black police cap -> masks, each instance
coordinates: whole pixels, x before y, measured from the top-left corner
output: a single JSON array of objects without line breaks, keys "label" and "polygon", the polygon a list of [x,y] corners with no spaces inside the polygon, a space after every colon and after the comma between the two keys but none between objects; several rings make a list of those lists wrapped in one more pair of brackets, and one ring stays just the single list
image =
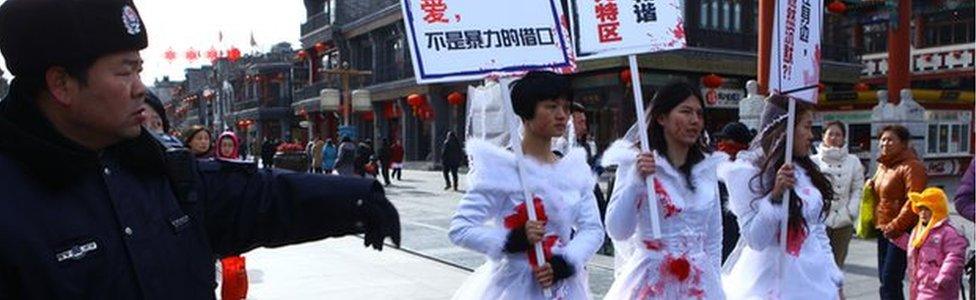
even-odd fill
[{"label": "black police cap", "polygon": [[40,76],[48,67],[87,60],[92,60],[102,56],[123,51],[136,51],[148,47],[146,29],[133,3],[128,0],[7,0],[0,8],[0,52],[4,56],[8,70],[15,76]]}]

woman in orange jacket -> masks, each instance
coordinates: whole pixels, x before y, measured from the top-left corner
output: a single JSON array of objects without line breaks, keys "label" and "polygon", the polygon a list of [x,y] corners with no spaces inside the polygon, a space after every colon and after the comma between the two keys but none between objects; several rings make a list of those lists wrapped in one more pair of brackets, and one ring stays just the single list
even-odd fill
[{"label": "woman in orange jacket", "polygon": [[875,227],[882,232],[883,236],[878,238],[878,270],[881,283],[880,299],[904,299],[902,282],[904,278],[907,265],[906,252],[897,246],[893,241],[902,238],[906,238],[919,218],[912,210],[908,198],[908,192],[921,192],[926,187],[927,179],[924,166],[910,146],[910,134],[907,128],[899,125],[890,125],[882,128],[879,137],[881,152],[878,169],[869,183],[877,194],[878,202],[875,208]]}]

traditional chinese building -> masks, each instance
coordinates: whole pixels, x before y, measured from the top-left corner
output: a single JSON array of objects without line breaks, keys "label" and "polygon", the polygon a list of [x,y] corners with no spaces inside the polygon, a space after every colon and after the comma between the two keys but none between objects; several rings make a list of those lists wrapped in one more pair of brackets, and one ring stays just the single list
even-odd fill
[{"label": "traditional chinese building", "polygon": [[292,114],[290,107],[293,101],[292,92],[292,76],[293,70],[291,45],[287,43],[280,43],[273,46],[269,52],[245,56],[233,62],[225,58],[217,60],[218,72],[222,79],[220,84],[216,85],[219,89],[222,106],[225,110],[225,126],[234,130],[241,139],[241,143],[246,143],[252,155],[258,155],[260,143],[266,140],[276,139],[289,141],[295,138],[292,129],[298,127]]},{"label": "traditional chinese building", "polygon": [[[974,53],[976,49],[974,34],[974,5],[972,1],[945,0],[941,1],[912,1],[908,39],[908,52],[905,58],[891,59],[889,30],[900,24],[891,19],[902,12],[892,2],[878,1],[864,1],[848,4],[843,14],[833,14],[832,17],[839,25],[836,31],[827,34],[853,41],[855,47],[863,50],[860,78],[856,84],[831,86],[819,102],[818,125],[831,120],[841,120],[848,124],[850,150],[861,158],[865,165],[873,167],[878,154],[877,131],[889,119],[909,127],[914,148],[924,160],[931,185],[944,186],[951,192],[973,157],[974,139],[973,131],[974,87]],[[890,71],[897,64],[910,70],[906,86],[911,90],[888,90]],[[909,97],[922,109],[917,115],[898,118],[899,113],[914,104],[902,102]],[[896,95],[901,99],[897,102],[891,100]]]},{"label": "traditional chinese building", "polygon": [[[447,99],[461,97],[474,82],[430,85],[416,85],[404,30],[399,0],[310,0],[305,1],[307,20],[301,26],[302,49],[297,56],[294,114],[299,115],[311,123],[313,134],[327,138],[339,139],[339,129],[345,121],[342,106],[334,99],[343,98],[369,99],[369,105],[356,104],[349,115],[350,125],[355,126],[359,138],[382,139],[399,139],[403,142],[407,160],[437,161],[441,142],[447,130],[464,131],[464,107],[450,105]],[[341,74],[348,70],[348,89],[343,86]],[[372,75],[360,75],[366,70]]]}]

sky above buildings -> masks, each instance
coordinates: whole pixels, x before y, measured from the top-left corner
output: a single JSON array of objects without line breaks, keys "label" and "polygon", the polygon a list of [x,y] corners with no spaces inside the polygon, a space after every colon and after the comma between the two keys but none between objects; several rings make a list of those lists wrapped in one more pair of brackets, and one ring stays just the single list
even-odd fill
[{"label": "sky above buildings", "polygon": [[[233,46],[245,53],[256,51],[266,52],[273,45],[280,42],[290,42],[294,48],[299,47],[300,24],[305,21],[305,9],[302,1],[294,0],[274,1],[256,0],[134,0],[149,33],[149,46],[140,53],[144,61],[143,82],[150,85],[157,79],[167,76],[172,80],[182,80],[184,76],[184,69],[209,64],[206,53],[211,47],[220,50],[226,50]],[[186,53],[190,48],[198,50],[201,57],[192,62],[186,59]],[[176,54],[176,59],[170,62],[165,59],[165,53],[171,47]],[[253,50],[250,44],[252,31],[257,45]],[[5,63],[0,56],[0,67],[7,73]],[[10,74],[4,74],[4,78],[11,79]],[[223,40],[218,40],[222,32]],[[7,0],[0,0],[1,4]],[[70,49],[71,45],[65,45]]]}]

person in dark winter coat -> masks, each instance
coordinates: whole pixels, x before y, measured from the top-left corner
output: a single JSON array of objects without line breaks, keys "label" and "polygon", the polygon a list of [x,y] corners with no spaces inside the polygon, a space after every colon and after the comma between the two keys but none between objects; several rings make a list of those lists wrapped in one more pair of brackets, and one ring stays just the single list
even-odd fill
[{"label": "person in dark winter coat", "polygon": [[365,168],[367,164],[369,164],[374,156],[374,152],[372,146],[372,142],[370,139],[366,139],[360,142],[356,150],[356,162],[355,166],[357,175],[364,177],[366,176],[366,172]]},{"label": "person in dark winter coat", "polygon": [[390,147],[387,143],[387,140],[385,139],[381,139],[380,143],[377,148],[376,155],[380,165],[381,172],[384,182],[386,186],[391,186],[390,177],[390,172],[391,156]]},{"label": "person in dark winter coat", "polygon": [[[448,131],[442,147],[441,156],[441,160],[443,168],[443,173],[445,181],[445,191],[452,188],[456,191],[458,191],[458,170],[465,155],[460,142],[453,131]],[[448,178],[449,174],[453,176],[453,186],[452,183],[451,178]]]},{"label": "person in dark winter coat", "polygon": [[274,164],[273,160],[276,150],[278,143],[272,139],[268,138],[262,144],[261,152],[261,156],[262,164],[264,168],[273,168]]},{"label": "person in dark winter coat", "polygon": [[335,167],[336,171],[339,175],[350,176],[358,175],[356,172],[356,157],[357,147],[348,136],[342,138],[339,147]]},{"label": "person in dark winter coat", "polygon": [[[215,299],[214,258],[243,253],[259,247],[275,247],[365,232],[366,245],[380,249],[386,236],[399,243],[399,217],[380,185],[371,180],[259,170],[253,164],[216,160],[197,161],[182,145],[169,144],[141,126],[145,118],[141,108],[147,91],[139,77],[142,61],[139,51],[147,46],[147,35],[134,4],[127,0],[79,0],[70,2],[50,0],[9,0],[0,5],[0,52],[14,77],[10,92],[0,103],[0,205],[0,267],[0,299]],[[64,43],[74,47],[70,52],[50,46]]]}]

